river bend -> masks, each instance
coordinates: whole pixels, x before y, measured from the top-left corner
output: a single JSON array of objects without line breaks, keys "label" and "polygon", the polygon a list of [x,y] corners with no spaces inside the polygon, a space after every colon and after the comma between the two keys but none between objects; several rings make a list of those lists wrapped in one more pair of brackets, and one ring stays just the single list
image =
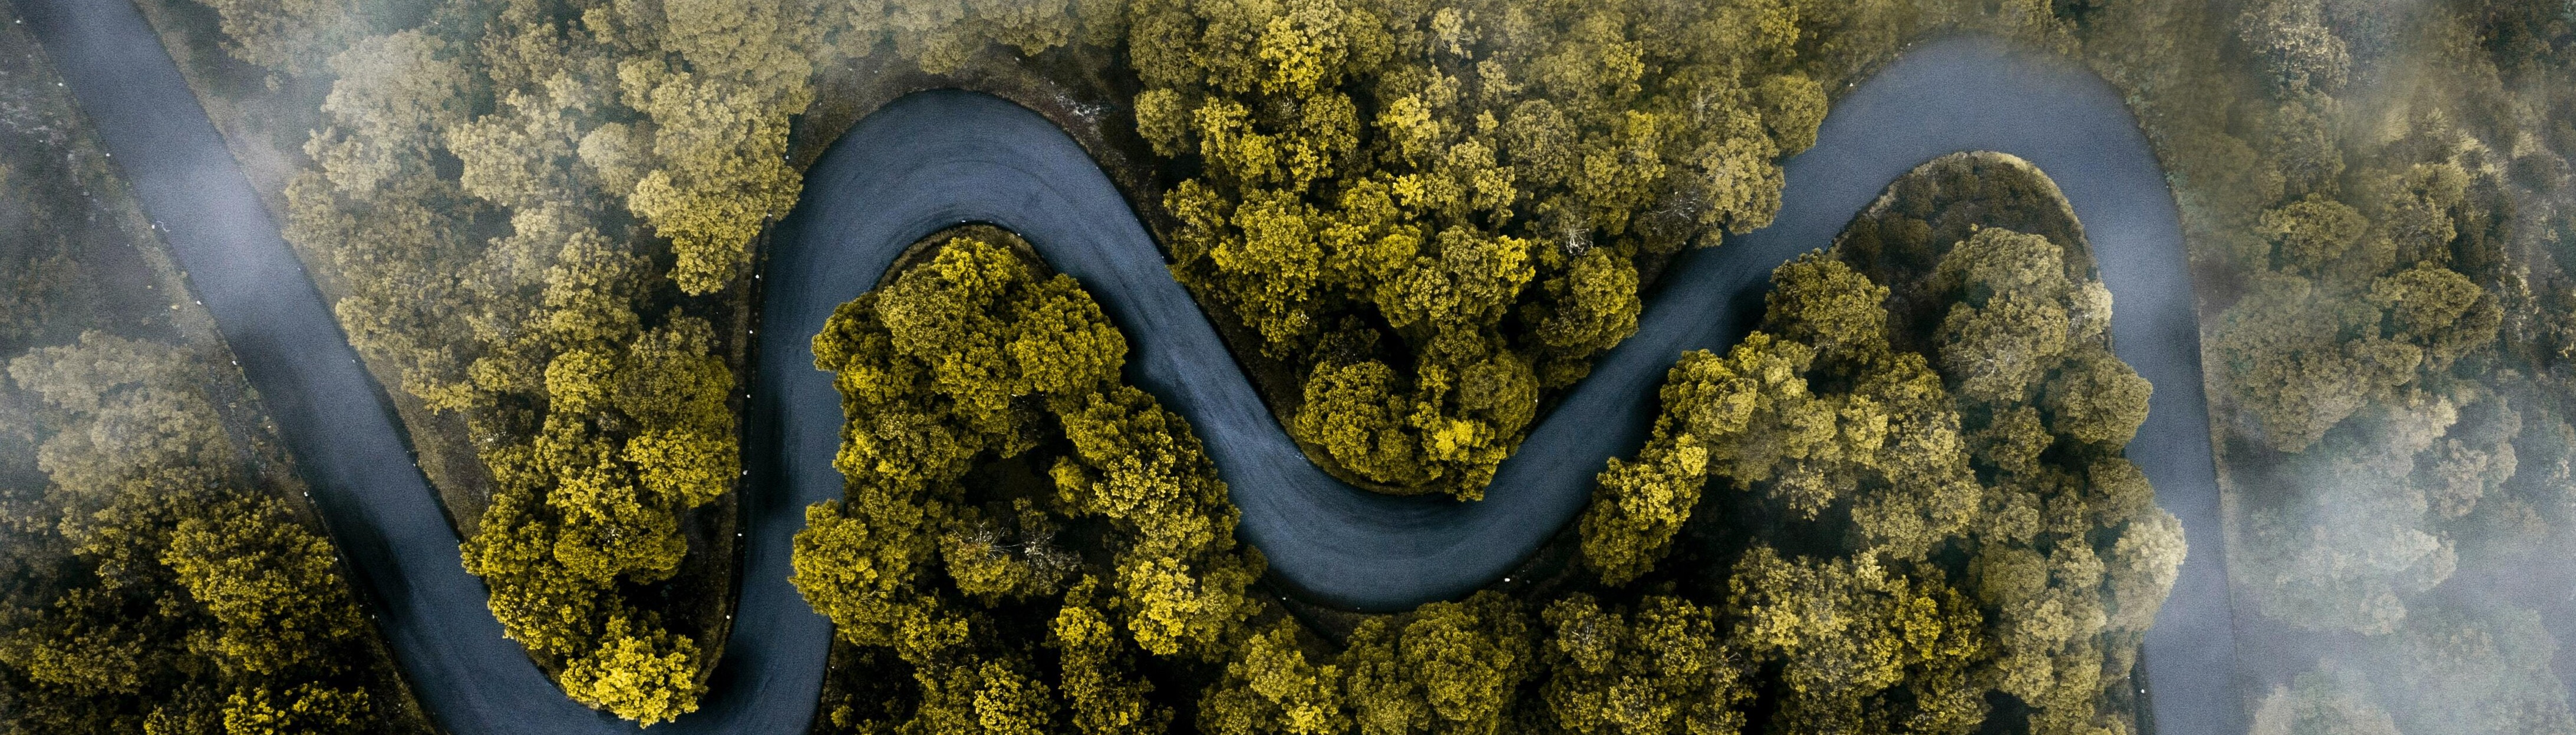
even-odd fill
[{"label": "river bend", "polygon": [[[743,574],[736,624],[700,710],[652,732],[799,733],[814,715],[830,631],[788,582],[790,545],[807,504],[841,495],[841,477],[831,468],[842,414],[828,375],[812,369],[809,341],[836,305],[863,292],[910,242],[959,222],[991,222],[1022,233],[1056,269],[1079,278],[1131,340],[1127,377],[1193,423],[1244,515],[1239,537],[1265,551],[1276,579],[1324,603],[1382,611],[1465,594],[1506,572],[1580,511],[1606,458],[1635,452],[1654,413],[1655,386],[1682,351],[1727,348],[1757,320],[1771,268],[1825,244],[1889,182],[1926,160],[1963,149],[2015,153],[2049,172],[2075,207],[2115,301],[2116,352],[2156,386],[2147,423],[2127,449],[2195,543],[2146,644],[2156,723],[2161,732],[2230,735],[2244,730],[2231,688],[2232,648],[2195,314],[2174,202],[2147,144],[2117,92],[2073,63],[1970,37],[1924,44],[1841,98],[1823,124],[1816,147],[1788,162],[1784,205],[1774,226],[1681,257],[1649,300],[1636,335],[1606,354],[1500,469],[1483,502],[1378,495],[1349,488],[1310,464],[1267,411],[1114,186],[1075,142],[1039,115],[988,95],[942,90],[903,97],[856,124],[808,171],[802,201],[774,234],[765,268],[759,356],[746,417]],[[15,0],[165,237],[275,421],[413,690],[445,729],[458,733],[635,733],[633,726],[564,699],[486,611],[487,589],[458,564],[457,538],[414,462],[401,425],[150,27],[131,4],[109,0]]]}]

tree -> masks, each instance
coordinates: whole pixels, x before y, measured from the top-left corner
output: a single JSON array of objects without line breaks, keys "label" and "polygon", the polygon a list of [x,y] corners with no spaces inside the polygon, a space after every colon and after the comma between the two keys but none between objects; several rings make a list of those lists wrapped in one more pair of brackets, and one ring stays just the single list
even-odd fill
[{"label": "tree", "polygon": [[327,540],[297,525],[281,522],[283,510],[270,501],[245,497],[213,500],[197,515],[181,518],[171,530],[159,559],[180,585],[220,626],[213,639],[192,643],[200,652],[247,673],[274,675],[316,663],[314,657],[328,653],[334,644],[355,640],[365,632],[355,605],[334,569],[336,555]]},{"label": "tree", "polygon": [[2380,701],[2388,702],[2401,732],[2444,733],[2562,731],[2576,725],[2563,693],[2564,685],[2548,662],[2559,645],[2534,610],[2512,606],[2480,611],[2453,602],[2437,606],[2399,634],[2388,651],[2368,662],[2367,669],[2374,672]]},{"label": "tree", "polygon": [[1231,735],[1262,732],[1281,732],[1311,735],[1346,732],[1352,723],[1342,708],[1343,669],[1338,665],[1312,663],[1298,645],[1294,624],[1282,621],[1244,640],[1236,659],[1227,664],[1225,677],[1201,696],[1197,723],[1203,731]]},{"label": "tree", "polygon": [[265,688],[249,688],[229,694],[220,724],[227,735],[238,733],[249,735],[294,735],[366,732],[366,712],[370,703],[364,690],[337,690],[306,682],[287,692],[273,694]]},{"label": "tree", "polygon": [[1542,614],[1551,632],[1540,648],[1551,673],[1541,693],[1556,724],[1574,733],[1702,733],[1718,735],[1741,732],[1746,718],[1739,706],[1752,697],[1742,652],[1729,647],[1733,640],[1719,634],[1714,610],[1671,596],[1647,596],[1634,611],[1604,607],[1589,595],[1578,593],[1551,602]]},{"label": "tree", "polygon": [[1893,728],[1901,724],[1933,732],[1965,733],[1985,718],[1985,704],[1976,688],[1968,686],[1969,667],[1990,655],[1983,621],[1966,597],[1932,577],[1892,573],[1868,557],[1829,561],[1791,560],[1766,547],[1757,547],[1738,563],[1729,579],[1727,608],[1742,615],[1732,633],[1754,661],[1781,664],[1780,680],[1787,688],[1776,724],[1798,731]]},{"label": "tree", "polygon": [[582,703],[610,711],[645,726],[673,719],[695,709],[695,699],[705,688],[697,680],[696,646],[690,638],[673,636],[655,626],[647,625],[639,638],[625,617],[612,617],[606,625],[600,650],[572,661],[560,677],[567,695]]},{"label": "tree", "polygon": [[846,11],[848,27],[839,34],[838,42],[851,57],[865,54],[873,46],[890,42],[897,55],[915,61],[924,71],[934,74],[949,74],[997,46],[1029,58],[1071,43],[1093,48],[1112,46],[1123,30],[1126,4],[1096,0],[1056,0],[1000,6],[963,0],[880,0],[853,4]]},{"label": "tree", "polygon": [[2313,89],[2329,93],[2337,92],[2347,79],[2351,62],[2345,41],[2323,22],[2321,3],[2311,0],[2271,0],[2251,5],[2236,22],[2238,39],[2263,59],[2269,82],[2281,90]]},{"label": "tree", "polygon": [[2387,712],[2375,704],[2363,685],[2348,673],[2339,676],[2322,669],[2298,675],[2292,686],[2275,688],[2256,709],[2251,732],[2260,735],[2301,735],[2331,733],[2347,733],[2353,735],[2396,735],[2400,731]]},{"label": "tree", "polygon": [[1517,601],[1487,590],[1460,602],[1435,602],[1417,608],[1395,647],[1397,668],[1412,685],[1390,692],[1387,687],[1353,688],[1354,707],[1364,713],[1387,706],[1379,702],[1390,697],[1419,698],[1427,705],[1431,732],[1492,733],[1500,729],[1520,683],[1529,676],[1533,662],[1531,632]]},{"label": "tree", "polygon": [[2430,498],[2412,479],[2417,461],[2458,420],[2458,410],[2450,400],[2421,397],[2413,406],[2374,404],[2354,431],[2315,446],[2296,466],[2311,483],[2283,504],[2255,510],[2247,553],[2248,582],[2258,609],[2301,627],[2383,633],[2396,631],[2410,613],[2407,600],[2450,578],[2458,565],[2456,545],[2432,525]]},{"label": "tree", "polygon": [[2493,296],[2459,273],[2427,263],[2375,280],[2365,298],[2386,313],[2388,338],[2412,343],[2423,350],[2427,368],[2440,370],[2465,355],[2493,342],[2503,316]]},{"label": "tree", "polygon": [[675,0],[654,5],[612,5],[585,12],[582,24],[616,41],[661,52],[622,58],[614,69],[623,104],[647,117],[656,166],[646,170],[626,198],[627,207],[671,241],[677,260],[670,277],[683,291],[694,295],[717,291],[732,282],[747,258],[745,247],[771,217],[781,215],[794,203],[802,183],[784,160],[788,120],[811,104],[811,60],[823,28],[806,20],[814,11],[809,4],[764,0]]},{"label": "tree", "polygon": [[2368,219],[2342,201],[2311,193],[2299,201],[2264,212],[2255,232],[2274,243],[2275,258],[2280,267],[2312,275],[2331,275],[2350,280],[2360,274],[2381,272],[2388,267],[2395,254],[2374,254],[2362,237],[2369,225]]},{"label": "tree", "polygon": [[2287,274],[2258,274],[2246,295],[2223,315],[2217,347],[2239,399],[2261,422],[2264,440],[2275,449],[2294,452],[2305,449],[2363,405],[2373,391],[2403,384],[2414,376],[2423,359],[2421,347],[2377,336],[2378,310],[2356,299],[2321,292],[2309,279]]},{"label": "tree", "polygon": [[1073,724],[1085,735],[1115,735],[1164,731],[1174,714],[1148,699],[1155,686],[1130,673],[1132,666],[1106,615],[1089,604],[1098,580],[1087,577],[1078,589],[1066,597],[1066,604],[1051,623],[1052,643],[1062,651],[1062,692],[1072,711]]},{"label": "tree", "polygon": [[210,0],[207,4],[219,14],[227,52],[241,61],[300,74],[320,73],[324,59],[368,30],[368,16],[361,4],[344,0]]}]

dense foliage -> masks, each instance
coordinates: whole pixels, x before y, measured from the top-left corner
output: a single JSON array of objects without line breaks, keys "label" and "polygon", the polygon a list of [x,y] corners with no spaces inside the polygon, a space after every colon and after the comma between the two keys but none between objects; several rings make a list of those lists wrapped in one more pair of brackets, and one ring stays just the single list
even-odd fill
[{"label": "dense foliage", "polygon": [[2148,386],[2109,352],[2108,297],[2054,188],[2015,158],[1987,155],[1946,158],[1909,177],[1848,231],[1833,255],[1811,254],[1778,270],[1763,327],[1724,356],[1696,352],[1672,370],[1654,437],[1635,459],[1613,460],[1581,525],[1582,557],[1598,580],[1531,598],[1488,592],[1391,616],[1369,616],[1323,640],[1246,587],[1259,563],[1231,541],[1232,508],[1186,426],[1116,379],[1126,343],[1070,277],[1046,277],[1008,248],[961,236],[839,312],[816,342],[818,367],[835,372],[849,421],[839,465],[851,483],[847,500],[815,506],[798,541],[797,582],[848,645],[829,705],[832,727],[849,731],[968,731],[967,721],[1012,731],[1157,732],[1185,717],[1209,733],[1919,731],[1965,733],[1998,716],[2050,733],[2128,732],[2134,651],[2182,560],[2181,530],[2119,451],[2144,417]]},{"label": "dense foliage", "polygon": [[91,331],[74,344],[38,349],[7,362],[16,389],[42,400],[41,414],[20,417],[51,428],[36,452],[50,483],[35,502],[10,508],[5,519],[14,583],[0,610],[0,707],[7,732],[370,733],[392,726],[382,691],[370,691],[371,632],[339,574],[329,541],[298,522],[269,487],[248,474],[208,394],[201,353]]},{"label": "dense foliage", "polygon": [[[2576,154],[2576,18],[2555,0],[2499,0],[2387,5],[2336,0],[2248,0],[2201,7],[2100,7],[2077,16],[2085,53],[2132,97],[2177,182],[2188,237],[2203,268],[2213,406],[2227,487],[2241,512],[2230,572],[2245,639],[2302,641],[2320,633],[2344,642],[2310,661],[2264,662],[2258,715],[2257,729],[2331,727],[2406,733],[2554,732],[2576,727],[2559,674],[2524,657],[2555,644],[2531,613],[2565,603],[2536,589],[2564,587],[2576,524],[2569,493],[2571,321],[2569,159]],[[2478,694],[2442,684],[2478,681]]]},{"label": "dense foliage", "polygon": [[237,56],[284,72],[331,76],[317,129],[302,148],[311,163],[284,187],[288,238],[336,266],[339,316],[364,356],[429,409],[457,413],[488,478],[444,476],[445,483],[489,485],[461,507],[465,565],[493,587],[492,611],[577,700],[648,723],[695,709],[713,614],[656,601],[691,551],[688,514],[728,493],[739,473],[724,322],[731,316],[689,295],[710,293],[737,279],[750,237],[795,200],[797,181],[782,159],[788,121],[807,101],[813,8],[678,1],[663,3],[454,2],[435,4],[415,26],[379,33],[368,4],[216,2]]},{"label": "dense foliage", "polygon": [[[1112,52],[1144,85],[1134,110],[1154,148],[1193,176],[1173,189],[1171,211],[1190,226],[1175,244],[1183,278],[1251,325],[1247,354],[1299,356],[1271,385],[1288,425],[1328,463],[1388,489],[1474,496],[1535,415],[1543,391],[1580,378],[1588,357],[1633,330],[1640,274],[1677,249],[1767,221],[1778,195],[1777,157],[1806,146],[1823,111],[1822,85],[1799,71],[1801,38],[1842,11],[1775,4],[1567,6],[1052,2],[1006,8],[948,1],[832,3],[807,0],[454,0],[411,9],[351,0],[212,0],[228,53],[313,86],[319,111],[264,128],[313,131],[299,146],[306,165],[282,186],[289,239],[330,263],[338,316],[372,366],[452,427],[415,412],[407,417],[430,450],[476,456],[481,472],[431,468],[466,534],[465,563],[495,589],[493,612],[576,699],[648,723],[691,710],[715,626],[704,601],[660,602],[691,554],[691,512],[728,492],[736,470],[728,354],[749,242],[800,190],[785,155],[790,122],[811,103],[817,68],[883,50],[937,73],[999,51],[1030,55],[1068,46]],[[1265,297],[1247,283],[1295,289]]]},{"label": "dense foliage", "polygon": [[[1036,75],[1078,61],[1110,81],[1073,92],[1124,104],[1153,159],[1140,200],[1158,206],[1180,277],[1210,306],[1288,427],[1320,462],[1380,490],[1472,496],[1556,390],[1627,330],[1665,255],[1768,217],[1776,157],[1797,150],[1830,91],[1919,31],[1948,27],[1998,31],[2077,55],[2125,91],[2174,178],[2208,313],[2213,414],[2244,546],[2231,550],[2233,590],[2266,624],[2360,636],[2366,652],[2545,635],[2509,613],[2555,603],[2494,580],[2529,571],[2562,581],[2571,540],[2569,356],[2576,353],[2576,290],[2555,261],[2576,252],[2566,200],[2576,139],[2576,22],[2556,0],[2114,2],[1608,3],[1145,1],[453,0],[410,12],[343,0],[213,0],[234,55],[290,76],[339,81],[310,125],[309,169],[284,191],[296,242],[331,259],[344,323],[376,366],[429,406],[461,414],[493,476],[495,587],[528,592],[501,613],[549,664],[591,663],[582,681],[663,681],[591,702],[649,719],[686,709],[692,685],[672,663],[695,632],[639,601],[681,548],[666,531],[729,473],[732,375],[704,357],[734,349],[726,304],[752,234],[796,196],[796,173],[780,155],[818,69],[883,52],[935,74],[994,59]],[[2079,335],[2030,343],[2028,326],[2100,307],[2070,251],[2067,293],[1976,302],[1954,325],[1930,256],[1858,255],[1857,234],[1835,258],[1888,291],[1885,361],[1838,342],[1848,324],[1781,320],[1750,353],[1695,357],[1664,398],[1676,410],[1721,396],[1752,396],[1750,407],[1697,426],[1677,412],[1657,442],[1604,476],[1617,499],[1587,515],[1597,569],[1654,585],[1663,553],[1691,554],[1695,503],[1748,503],[1842,541],[1837,548],[1778,548],[1779,563],[1826,575],[1866,553],[1922,558],[1995,621],[1959,556],[1992,542],[2054,560],[2073,525],[2044,498],[2066,476],[2124,498],[2075,448],[2116,446],[2135,387]],[[1897,421],[1887,439],[1960,445],[1978,494],[1970,517],[2020,518],[2026,504],[2056,529],[2024,539],[1953,530],[1949,461],[1892,455],[1838,428],[1857,401],[1876,411],[1952,412],[1955,438]],[[2407,710],[2409,675],[2364,671],[2286,687],[2296,712]],[[1723,600],[1676,591],[1673,603],[1602,593],[1593,608],[1661,631],[1729,620]],[[2535,697],[2456,719],[2403,719],[2403,732],[2563,727],[2565,698]],[[2125,537],[2143,521],[2108,514],[2083,533],[2097,558],[2162,559],[2174,549]],[[1797,279],[1853,283],[1812,262],[1781,285],[1819,315],[1868,316]],[[1584,650],[1660,650],[1682,672],[1712,660],[1651,638],[1610,636]],[[1308,636],[1279,633],[1265,650],[1357,676]],[[679,403],[650,408],[616,398],[634,380],[701,387]],[[2494,665],[2503,691],[2557,691],[2546,667]],[[1278,662],[1244,670],[1268,703],[1295,701]],[[1997,349],[2048,356],[2009,365],[1943,357]],[[2496,599],[2504,612],[2451,614],[2448,599]],[[646,542],[585,547],[607,523]],[[1931,243],[1976,240],[1925,215]],[[2026,222],[2002,226],[2067,246],[2068,236]],[[1515,625],[1541,630],[1554,619],[1524,610]],[[2370,653],[2371,665],[2433,660]],[[1881,564],[1891,581],[1929,573]],[[1944,395],[1914,391],[1928,370]],[[1832,437],[1802,431],[1831,414]]]},{"label": "dense foliage", "polygon": [[[2405,135],[2386,141],[2347,140],[2328,123],[2344,111],[2352,62],[2343,40],[2316,7],[2281,3],[2248,9],[2237,39],[2269,69],[2262,92],[2280,104],[2265,134],[2303,147],[2285,146],[2263,192],[2270,201],[2232,256],[2255,267],[2241,297],[2222,318],[2219,347],[2236,400],[2260,423],[2246,434],[2249,475],[2282,480],[2300,490],[2254,506],[2244,586],[2263,612],[2304,627],[2390,634],[2403,624],[2409,603],[2451,577],[2460,564],[2458,536],[2479,526],[2526,525],[2535,511],[2558,504],[2556,482],[2516,483],[2520,434],[2565,425],[2564,408],[2515,396],[2530,390],[2497,347],[2508,300],[2539,306],[2531,277],[2507,262],[2518,235],[2506,222],[2517,202],[2506,156],[2483,142],[2489,131],[2414,112]],[[2434,90],[2414,89],[2419,104],[2436,110],[2458,105]],[[2477,74],[2500,75],[2495,59],[2452,58]],[[2550,338],[2523,319],[2515,342]],[[2283,39],[2298,34],[2313,40],[2304,46]],[[2527,67],[2516,72],[2538,76],[2551,70]]]},{"label": "dense foliage", "polygon": [[811,506],[795,544],[793,581],[847,644],[886,652],[911,671],[918,688],[898,706],[869,701],[839,704],[827,716],[840,726],[867,728],[909,721],[936,731],[1058,732],[1068,723],[1090,732],[1121,732],[1169,721],[1171,712],[1142,698],[1155,688],[1124,663],[1145,656],[1204,662],[1220,657],[1255,607],[1245,589],[1264,567],[1257,552],[1238,548],[1232,535],[1239,516],[1186,422],[1119,378],[1128,343],[1069,275],[1046,276],[1007,247],[962,235],[937,245],[936,256],[840,308],[814,341],[817,368],[833,372],[849,419],[837,466],[848,479],[848,499]]},{"label": "dense foliage", "polygon": [[1693,352],[1671,371],[1653,438],[1634,460],[1614,460],[1582,522],[1584,560],[1612,583],[1646,574],[1687,537],[1678,534],[1695,515],[1718,528],[1695,535],[1706,548],[1683,550],[1702,563],[1725,562],[1721,646],[1780,683],[1734,683],[1731,697],[1781,691],[1771,726],[1793,731],[1912,730],[1965,733],[1990,716],[1988,691],[2027,711],[2030,732],[2126,732],[2123,679],[2183,556],[2179,523],[2156,506],[2142,473],[2118,454],[2144,418],[2148,385],[2109,352],[2109,301],[2083,250],[1993,224],[2073,234],[2073,222],[2047,181],[2008,157],[1964,154],[1925,165],[1854,222],[1830,254],[1809,254],[1776,270],[1762,327],[1723,355]]},{"label": "dense foliage", "polygon": [[1565,388],[1588,373],[1589,358],[1635,330],[1641,262],[1650,270],[1676,251],[1767,224],[1778,205],[1781,157],[1809,146],[1826,107],[1821,84],[1798,71],[1796,46],[1811,22],[1800,5],[1774,2],[1446,3],[1258,2],[1142,2],[1135,8],[1129,55],[1145,89],[1135,100],[1138,127],[1159,154],[1190,159],[1198,172],[1163,195],[1178,224],[1170,243],[1180,279],[1258,338],[1242,348],[1282,362],[1299,386],[1281,409],[1291,433],[1329,462],[1374,484],[1475,498],[1534,418],[1542,389]]}]

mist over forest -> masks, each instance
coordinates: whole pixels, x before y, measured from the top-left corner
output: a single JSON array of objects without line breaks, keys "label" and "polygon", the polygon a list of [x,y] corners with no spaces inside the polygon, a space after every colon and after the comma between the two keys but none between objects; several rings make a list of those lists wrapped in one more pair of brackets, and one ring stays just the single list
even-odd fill
[{"label": "mist over forest", "polygon": [[[1501,469],[1627,339],[1684,262],[1776,224],[1792,160],[1854,89],[1921,46],[1970,35],[2085,68],[2115,88],[2162,168],[2180,217],[2217,478],[2217,527],[2204,533],[2126,452],[2159,390],[2122,358],[2095,246],[2053,172],[2009,154],[1965,151],[1920,163],[1814,251],[1767,269],[1741,341],[1681,354],[1639,400],[1643,441],[1598,464],[1575,518],[1483,588],[1399,611],[1353,609],[1296,587],[1255,542],[1211,447],[1227,441],[1136,377],[1151,335],[1114,319],[1119,288],[1050,267],[1051,244],[984,222],[926,233],[805,341],[839,399],[838,497],[798,508],[783,576],[831,640],[808,728],[817,733],[2157,733],[2149,637],[2186,564],[2219,561],[2232,657],[2216,719],[2256,734],[2576,733],[2576,271],[2576,8],[2566,0],[132,0],[306,277],[377,385],[455,543],[433,550],[489,593],[461,614],[488,615],[557,699],[620,728],[702,728],[733,692],[717,671],[737,630],[758,524],[756,370],[784,356],[758,348],[773,249],[814,168],[869,115],[925,89],[987,93],[1046,118],[1107,174],[1298,457],[1357,492],[1452,506],[1490,501]],[[0,733],[463,733],[404,650],[360,533],[313,498],[336,492],[285,439],[251,347],[229,344],[164,223],[66,64],[57,3],[19,0],[0,27]]]}]

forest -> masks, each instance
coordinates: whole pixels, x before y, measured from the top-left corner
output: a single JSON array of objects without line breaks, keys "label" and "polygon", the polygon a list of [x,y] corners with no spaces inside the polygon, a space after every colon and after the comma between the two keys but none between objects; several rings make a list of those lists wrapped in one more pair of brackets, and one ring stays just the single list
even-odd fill
[{"label": "forest", "polygon": [[[424,447],[459,446],[472,467],[441,482],[504,626],[577,700],[647,724],[691,710],[722,637],[722,604],[702,580],[726,568],[743,328],[762,229],[797,199],[800,150],[839,133],[808,115],[822,82],[866,59],[938,75],[1000,67],[1105,110],[1139,209],[1284,426],[1322,467],[1371,490],[1473,498],[1550,402],[1634,327],[1639,304],[1671,256],[1765,224],[1778,204],[1779,160],[1808,146],[1833,94],[1927,33],[1995,32],[2080,58],[2126,93],[2174,183],[2192,253],[2229,518],[2229,573],[2248,639],[2321,655],[2239,663],[2257,731],[2560,732],[2576,724],[2552,661],[2570,570],[2576,286],[2556,263],[2576,242],[2567,203],[2576,137],[2576,15],[2555,0],[2232,0],[2203,4],[2052,0],[1606,2],[737,0],[146,0],[215,19],[226,61],[256,69],[222,93],[293,169],[273,187],[291,238],[335,285],[339,318],[379,376],[450,425],[413,422]],[[2034,729],[2115,728],[2143,600],[2160,598],[2180,546],[2118,451],[2149,391],[2106,354],[2107,335],[2042,327],[2105,313],[2078,231],[2009,185],[2006,162],[1914,176],[1826,253],[1782,268],[1758,340],[1676,365],[1653,442],[1609,467],[1577,531],[1587,582],[1547,600],[1477,597],[1323,633],[1262,601],[1257,553],[1202,531],[1145,526],[1129,500],[1179,503],[1210,530],[1232,528],[1187,430],[1116,379],[1095,306],[991,253],[932,272],[991,270],[1004,283],[935,323],[899,325],[853,306],[834,371],[908,376],[844,407],[950,427],[902,463],[842,469],[870,483],[817,515],[800,549],[800,585],[841,628],[845,659],[912,673],[849,689],[834,726],[959,719],[988,690],[1001,721],[1108,729],[1189,721],[1206,730],[1701,729],[1906,721],[1927,730],[2022,714]],[[1030,373],[996,329],[1037,319],[1096,327],[1079,342],[1031,342],[1075,362]],[[1159,465],[1109,469],[1090,425],[1154,446]],[[1017,543],[1060,526],[1098,558],[1032,560]],[[932,357],[1001,371],[942,379]],[[906,330],[986,342],[896,345]],[[2000,367],[1946,356],[2030,354]]]},{"label": "forest", "polygon": [[0,714],[0,732],[337,733],[430,732],[341,573],[331,541],[318,529],[244,392],[208,317],[190,301],[171,263],[29,36],[12,24],[0,28],[0,232],[0,332]]},{"label": "forest", "polygon": [[1309,3],[1263,12],[1257,4],[1145,2],[1132,10],[1129,54],[1144,90],[1135,97],[1136,126],[1159,156],[1194,156],[1199,172],[1166,190],[1162,203],[1180,225],[1168,238],[1175,274],[1277,363],[1274,406],[1320,463],[1390,492],[1440,491],[1472,501],[1525,433],[1543,398],[1585,376],[1590,357],[1635,331],[1641,277],[1678,251],[1769,224],[1782,187],[1778,159],[1809,146],[1826,107],[1821,84],[1801,71],[1795,45],[1812,20],[1788,3]]},{"label": "forest", "polygon": [[[288,238],[338,277],[337,314],[374,371],[456,427],[415,433],[471,450],[480,472],[452,473],[442,485],[485,485],[480,497],[450,498],[467,566],[494,588],[493,613],[576,700],[649,724],[692,710],[722,633],[720,605],[681,572],[721,573],[730,533],[703,533],[735,478],[735,355],[754,238],[800,191],[784,154],[792,122],[813,100],[816,69],[882,49],[934,73],[981,54],[1089,47],[1162,49],[1177,55],[1133,59],[1135,111],[1156,160],[1201,172],[1168,187],[1169,215],[1191,225],[1170,235],[1178,276],[1243,331],[1239,355],[1332,355],[1332,361],[1262,370],[1287,428],[1352,479],[1392,492],[1440,491],[1472,500],[1552,391],[1580,378],[1585,358],[1633,331],[1640,277],[1678,249],[1761,224],[1777,205],[1778,157],[1806,146],[1823,111],[1822,85],[1800,70],[1795,45],[1815,28],[1846,20],[1828,5],[1481,6],[1064,3],[996,13],[954,3],[448,2],[417,8],[352,0],[211,2],[230,58],[268,70],[268,94],[314,108],[246,128],[312,131],[282,154],[304,162],[278,186]],[[1296,287],[1257,299],[1247,284]]]},{"label": "forest", "polygon": [[818,367],[834,373],[848,419],[838,465],[848,479],[847,499],[811,507],[796,546],[796,585],[836,626],[838,646],[820,727],[830,732],[1148,732],[1177,726],[1215,733],[1974,731],[1994,718],[2034,732],[2133,732],[2134,702],[2124,695],[2139,641],[2182,561],[2180,528],[2120,450],[2144,417],[2149,386],[2109,352],[2108,303],[2072,217],[2045,178],[2015,158],[1960,155],[1924,166],[1855,223],[1837,246],[1780,267],[1761,329],[1724,355],[1691,353],[1670,371],[1653,440],[1635,456],[1612,461],[1580,526],[1581,573],[1518,595],[1492,591],[1340,627],[1306,625],[1260,586],[1261,555],[1233,541],[1234,511],[1188,424],[1118,377],[1128,343],[1073,278],[1048,274],[1016,238],[993,228],[931,238],[890,281],[842,307],[815,342]]}]

